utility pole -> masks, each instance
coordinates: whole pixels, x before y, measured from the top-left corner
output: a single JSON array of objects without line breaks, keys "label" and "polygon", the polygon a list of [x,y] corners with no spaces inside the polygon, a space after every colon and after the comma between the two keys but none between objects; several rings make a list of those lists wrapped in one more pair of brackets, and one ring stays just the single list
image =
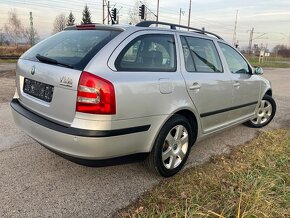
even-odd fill
[{"label": "utility pole", "polygon": [[30,12],[30,43],[32,47],[35,43],[35,41],[34,36],[35,38],[34,34],[33,21],[32,12]]},{"label": "utility pole", "polygon": [[107,15],[108,19],[108,24],[110,24],[110,1],[108,1],[107,5],[107,9],[108,17]]},{"label": "utility pole", "polygon": [[[191,11],[191,4],[192,0],[190,0],[189,6],[189,10],[188,21],[188,27],[190,27],[190,23]],[[189,29],[188,28],[188,30],[189,30]]]},{"label": "utility pole", "polygon": [[252,45],[253,38],[254,28],[252,28],[251,32],[250,30],[249,44],[249,55],[251,53]]},{"label": "utility pole", "polygon": [[[156,20],[158,23],[159,19],[159,0],[157,0],[157,11]],[[156,28],[158,25],[159,24],[156,24]]]},{"label": "utility pole", "polygon": [[[107,19],[108,19],[107,23],[110,24],[111,21],[112,23],[112,25],[116,23],[115,22],[112,17],[112,15],[110,11],[110,1],[104,0],[104,7],[107,7]],[[104,18],[103,21],[104,24],[106,22],[104,22],[106,18]],[[116,4],[112,7],[115,8]]]},{"label": "utility pole", "polygon": [[102,18],[102,23],[105,24],[105,0],[103,0],[103,9],[102,14],[103,20]]},{"label": "utility pole", "polygon": [[181,19],[182,9],[180,7],[179,16],[179,26],[181,23]]},{"label": "utility pole", "polygon": [[[179,25],[181,25],[181,16],[184,15],[185,11],[182,11],[182,8],[180,8],[179,15]],[[180,28],[179,27],[179,29],[180,29]]]},{"label": "utility pole", "polygon": [[233,43],[232,41],[233,46],[236,46],[237,40],[236,38],[237,24],[238,10],[236,12],[235,26],[234,28],[233,39]]}]

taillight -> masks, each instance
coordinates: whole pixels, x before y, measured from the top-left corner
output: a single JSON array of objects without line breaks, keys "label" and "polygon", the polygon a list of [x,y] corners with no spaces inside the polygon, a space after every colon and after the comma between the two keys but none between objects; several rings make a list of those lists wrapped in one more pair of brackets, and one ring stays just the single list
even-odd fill
[{"label": "taillight", "polygon": [[80,78],[78,86],[77,97],[76,111],[79,112],[97,114],[116,114],[116,107],[115,94],[114,87],[112,83],[100,77],[87,72],[83,71]]}]

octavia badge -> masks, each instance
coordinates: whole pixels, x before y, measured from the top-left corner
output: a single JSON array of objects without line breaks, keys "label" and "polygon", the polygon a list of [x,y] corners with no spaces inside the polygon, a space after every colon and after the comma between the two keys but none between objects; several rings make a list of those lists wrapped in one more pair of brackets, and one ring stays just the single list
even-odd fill
[{"label": "octavia badge", "polygon": [[72,79],[72,78],[64,76],[60,78],[60,85],[68,87],[72,87],[73,82]]},{"label": "octavia badge", "polygon": [[32,66],[31,73],[30,71],[31,75],[33,75],[35,74],[35,66]]}]

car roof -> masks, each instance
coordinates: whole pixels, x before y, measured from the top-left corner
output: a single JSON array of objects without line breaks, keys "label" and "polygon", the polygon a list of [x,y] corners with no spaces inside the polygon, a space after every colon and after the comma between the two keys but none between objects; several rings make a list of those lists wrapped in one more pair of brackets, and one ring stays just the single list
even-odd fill
[{"label": "car roof", "polygon": [[[202,29],[195,28],[176,24],[163,22],[151,21],[142,21],[142,22],[135,24],[137,25],[122,24],[106,25],[98,23],[86,24],[77,25],[64,28],[66,29],[64,30],[91,30],[95,29],[102,30],[121,31],[132,30],[159,30],[171,32],[174,32],[190,34],[197,36],[202,36],[206,38],[210,38],[213,39],[215,38],[219,40],[224,41],[220,36],[212,32],[206,31],[204,28]],[[152,27],[150,26],[156,23],[156,27]],[[165,28],[164,26],[171,27],[169,28]],[[178,27],[179,29],[175,28]],[[181,30],[184,29],[186,30]]]}]

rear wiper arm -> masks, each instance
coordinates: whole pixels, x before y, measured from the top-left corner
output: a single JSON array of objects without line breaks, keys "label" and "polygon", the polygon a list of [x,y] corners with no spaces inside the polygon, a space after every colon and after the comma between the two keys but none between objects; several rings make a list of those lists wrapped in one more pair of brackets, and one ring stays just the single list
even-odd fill
[{"label": "rear wiper arm", "polygon": [[73,66],[68,64],[58,62],[57,60],[43,56],[39,54],[38,53],[35,57],[40,61],[46,63],[52,64],[55,65],[59,65],[64,66],[69,68],[73,68]]}]

